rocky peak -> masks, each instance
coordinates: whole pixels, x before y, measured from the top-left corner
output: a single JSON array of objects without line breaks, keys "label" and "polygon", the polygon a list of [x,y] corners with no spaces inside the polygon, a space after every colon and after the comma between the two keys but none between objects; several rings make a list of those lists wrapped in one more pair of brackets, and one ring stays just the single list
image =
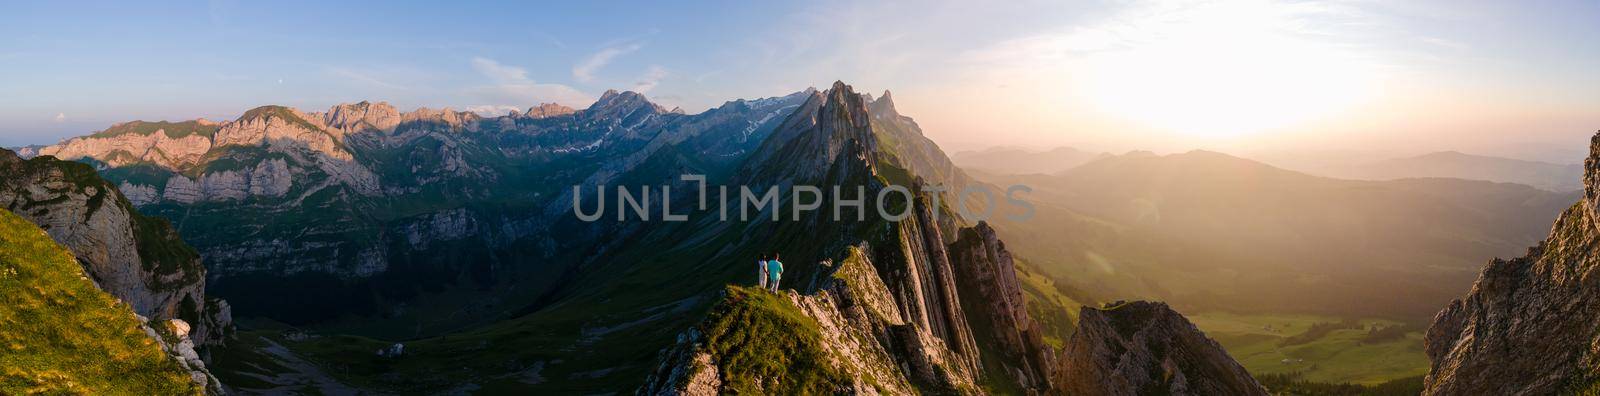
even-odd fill
[{"label": "rocky peak", "polygon": [[1266,395],[1265,389],[1254,379],[1214,341],[1208,338],[1185,318],[1163,303],[1147,302],[1131,302],[1100,309],[1085,307],[1080,312],[1078,328],[1066,344],[1057,377],[1065,394],[1100,395],[1133,395],[1156,394],[1185,395]]},{"label": "rocky peak", "polygon": [[877,138],[868,119],[865,102],[850,86],[837,81],[827,92],[811,91],[805,101],[780,124],[747,161],[746,168],[741,170],[743,180],[754,182],[783,180],[802,181],[818,181],[827,176],[838,182],[862,175],[874,173],[878,149]]},{"label": "rocky peak", "polygon": [[554,103],[542,103],[537,106],[530,107],[522,116],[536,119],[571,114],[577,111],[570,107]]},{"label": "rocky peak", "polygon": [[592,117],[627,119],[641,115],[654,115],[666,113],[666,109],[650,101],[642,94],[632,91],[619,92],[615,90],[607,90],[603,96],[583,112]]},{"label": "rocky peak", "polygon": [[248,110],[235,120],[234,123],[263,122],[273,119],[281,119],[287,122],[296,123],[305,123],[307,129],[321,129],[314,124],[310,124],[310,120],[321,118],[319,117],[312,117],[293,108],[279,105],[265,105]]},{"label": "rocky peak", "polygon": [[890,114],[897,115],[899,114],[894,104],[890,90],[885,90],[881,96],[875,100],[871,100],[871,110],[873,114]]},{"label": "rocky peak", "polygon": [[482,117],[476,113],[468,111],[455,111],[449,108],[437,109],[424,107],[402,114],[400,123],[405,124],[423,123],[452,128],[465,128],[469,130],[476,130],[477,123]]},{"label": "rocky peak", "polygon": [[362,101],[354,104],[340,104],[332,107],[323,116],[323,121],[327,126],[345,131],[347,133],[352,133],[370,130],[392,132],[401,120],[401,115],[396,108],[385,102],[372,103],[367,101]]},{"label": "rocky peak", "polygon": [[1453,301],[1436,315],[1423,340],[1433,366],[1425,379],[1425,395],[1481,394],[1564,394],[1600,391],[1600,328],[1594,324],[1600,323],[1600,228],[1597,215],[1600,187],[1600,132],[1591,141],[1590,154],[1585,163],[1585,197],[1558,217],[1547,239],[1529,250],[1525,256],[1508,260],[1492,259],[1464,298]]}]

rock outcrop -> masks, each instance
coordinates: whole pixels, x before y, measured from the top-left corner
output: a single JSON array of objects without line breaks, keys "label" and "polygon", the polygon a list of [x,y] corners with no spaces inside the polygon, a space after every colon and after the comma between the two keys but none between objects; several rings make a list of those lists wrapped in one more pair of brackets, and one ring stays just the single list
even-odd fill
[{"label": "rock outcrop", "polygon": [[1208,338],[1185,318],[1162,303],[1132,302],[1101,309],[1085,307],[1081,311],[1077,330],[1067,343],[1057,375],[1060,391],[1073,395],[1134,395],[1157,394],[1184,395],[1266,395],[1265,389],[1241,366],[1225,353],[1220,345]]},{"label": "rock outcrop", "polygon": [[223,395],[227,394],[221,382],[211,372],[195,348],[196,346],[192,339],[192,325],[180,319],[171,319],[153,322],[142,316],[135,316],[141,324],[141,330],[175,361],[181,369],[189,373],[190,382],[203,389],[206,395]]},{"label": "rock outcrop", "polygon": [[571,114],[575,112],[573,108],[554,103],[542,103],[537,106],[531,107],[525,112],[521,114],[524,117],[538,119],[551,117]]},{"label": "rock outcrop", "polygon": [[200,162],[205,154],[212,149],[212,137],[220,127],[203,119],[183,122],[154,122],[134,121],[117,124],[91,136],[66,140],[59,144],[39,148],[36,153],[26,154],[49,155],[64,159],[93,158],[112,166],[119,166],[148,163],[171,168],[189,166]]},{"label": "rock outcrop", "polygon": [[[960,229],[957,240],[949,248],[950,261],[955,264],[959,288],[974,321],[972,326],[980,338],[991,341],[987,353],[995,353],[1000,366],[990,370],[1006,376],[1022,389],[1040,391],[1052,389],[1051,376],[1055,366],[1055,351],[1043,342],[1041,326],[1030,317],[1011,253],[986,221],[973,227]],[[887,90],[882,98],[890,98]]]},{"label": "rock outcrop", "polygon": [[1495,259],[1488,264],[1465,297],[1455,301],[1437,314],[1425,337],[1426,351],[1433,365],[1425,380],[1425,395],[1550,394],[1600,391],[1600,310],[1600,202],[1600,133],[1592,139],[1589,158],[1585,161],[1585,197],[1558,217],[1548,238],[1528,251],[1525,256],[1509,260]]},{"label": "rock outcrop", "polygon": [[89,165],[63,161],[46,156],[23,160],[10,151],[0,150],[0,205],[46,230],[51,237],[70,250],[101,289],[127,303],[139,314],[158,319],[183,319],[196,325],[191,334],[203,344],[220,344],[229,325],[225,304],[208,301],[205,295],[205,269],[197,253],[182,241],[166,221],[141,215],[117,189],[99,177]]}]

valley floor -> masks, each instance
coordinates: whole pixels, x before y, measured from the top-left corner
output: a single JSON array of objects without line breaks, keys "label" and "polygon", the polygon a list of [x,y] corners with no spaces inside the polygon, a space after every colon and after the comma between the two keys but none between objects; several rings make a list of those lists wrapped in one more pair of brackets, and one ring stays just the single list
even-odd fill
[{"label": "valley floor", "polygon": [[1374,385],[1397,379],[1426,375],[1430,362],[1424,353],[1421,328],[1396,321],[1373,318],[1347,318],[1302,314],[1239,314],[1223,312],[1205,312],[1187,316],[1208,336],[1217,341],[1254,376],[1299,373],[1304,381]]}]

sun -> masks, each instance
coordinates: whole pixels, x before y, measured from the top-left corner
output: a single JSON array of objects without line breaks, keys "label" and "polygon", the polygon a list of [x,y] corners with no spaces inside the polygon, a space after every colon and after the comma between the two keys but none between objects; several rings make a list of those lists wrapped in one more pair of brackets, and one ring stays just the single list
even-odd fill
[{"label": "sun", "polygon": [[1086,57],[1086,93],[1093,104],[1109,115],[1177,133],[1206,138],[1225,138],[1251,135],[1295,125],[1350,108],[1369,97],[1375,81],[1372,65],[1351,49],[1316,40],[1316,35],[1296,30],[1295,14],[1270,3],[1236,2],[1159,15],[1151,22],[1129,26],[1118,35],[1121,46]]}]

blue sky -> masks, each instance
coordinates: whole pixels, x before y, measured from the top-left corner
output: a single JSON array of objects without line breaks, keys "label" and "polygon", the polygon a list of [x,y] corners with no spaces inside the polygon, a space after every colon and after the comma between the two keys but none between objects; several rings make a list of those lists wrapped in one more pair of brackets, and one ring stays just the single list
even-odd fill
[{"label": "blue sky", "polygon": [[634,89],[669,107],[698,111],[735,98],[773,96],[844,80],[872,92],[894,89],[900,109],[919,120],[930,136],[952,150],[998,145],[1074,145],[1097,149],[1310,148],[1417,151],[1451,149],[1526,157],[1560,157],[1600,126],[1600,23],[1600,6],[1593,2],[1538,2],[1523,6],[1491,2],[1288,2],[1228,1],[1087,2],[1027,1],[982,5],[954,2],[872,3],[822,0],[803,2],[688,2],[623,4],[491,2],[166,2],[158,5],[111,2],[28,2],[8,5],[0,20],[0,145],[45,144],[132,119],[231,119],[251,107],[275,103],[316,111],[341,102],[382,99],[407,110],[421,106],[492,111],[553,101],[581,108],[606,89]]}]

